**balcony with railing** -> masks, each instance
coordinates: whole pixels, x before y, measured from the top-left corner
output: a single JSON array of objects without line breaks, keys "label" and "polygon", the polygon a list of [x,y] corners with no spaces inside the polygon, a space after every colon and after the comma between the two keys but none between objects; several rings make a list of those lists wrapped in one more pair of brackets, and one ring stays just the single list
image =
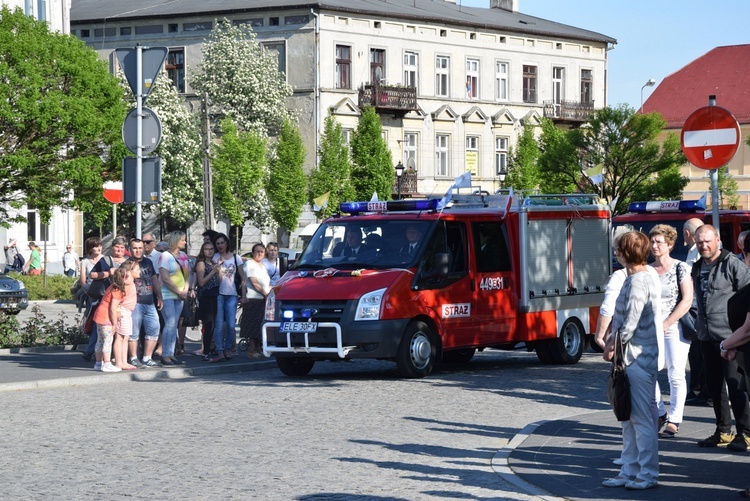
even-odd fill
[{"label": "balcony with railing", "polygon": [[594,102],[580,102],[563,100],[558,103],[551,101],[545,101],[543,104],[543,111],[544,117],[550,119],[554,122],[582,123],[588,121],[594,111]]},{"label": "balcony with railing", "polygon": [[393,113],[398,116],[402,116],[410,111],[417,110],[417,96],[416,87],[376,84],[362,84],[359,88],[359,107],[371,106],[381,113]]},{"label": "balcony with railing", "polygon": [[[418,195],[419,193],[417,187],[417,173],[413,170],[405,170],[401,177],[401,183],[400,192],[401,198],[410,198]],[[392,199],[397,199],[399,194],[399,189],[398,184],[399,178],[394,176],[394,182],[392,186]]]}]

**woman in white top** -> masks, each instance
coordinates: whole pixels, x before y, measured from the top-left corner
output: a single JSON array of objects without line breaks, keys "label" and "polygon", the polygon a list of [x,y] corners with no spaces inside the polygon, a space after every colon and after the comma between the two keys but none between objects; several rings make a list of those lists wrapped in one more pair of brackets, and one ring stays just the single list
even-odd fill
[{"label": "woman in white top", "polygon": [[666,420],[662,419],[666,426],[659,436],[663,438],[670,438],[675,436],[682,420],[687,390],[685,373],[690,345],[690,341],[683,336],[679,320],[690,309],[693,299],[693,287],[690,269],[686,263],[672,258],[670,254],[677,239],[677,230],[669,225],[660,224],[653,227],[649,234],[651,245],[651,252],[655,259],[652,267],[659,273],[661,289],[661,307],[663,323],[665,359],[670,387],[670,407],[667,413],[659,391],[657,401],[660,416],[666,416]]},{"label": "woman in white top", "polygon": [[[213,363],[222,362],[231,359],[232,351],[232,346],[236,338],[235,328],[238,292],[244,297],[246,287],[245,282],[245,277],[242,265],[242,259],[231,251],[229,245],[229,238],[224,234],[219,234],[215,237],[214,244],[216,251],[212,261],[219,267],[220,272],[219,293],[217,297],[217,311],[214,328],[214,342],[217,355],[208,360]],[[241,280],[241,291],[237,291],[235,284],[235,277],[237,273]]]},{"label": "woman in white top", "polygon": [[256,243],[252,250],[252,258],[243,265],[246,277],[247,292],[242,300],[242,307],[241,336],[249,339],[249,351],[248,356],[255,358],[262,358],[261,347],[261,327],[263,320],[265,299],[271,289],[271,282],[269,274],[262,263],[265,255],[265,247],[260,243]]}]

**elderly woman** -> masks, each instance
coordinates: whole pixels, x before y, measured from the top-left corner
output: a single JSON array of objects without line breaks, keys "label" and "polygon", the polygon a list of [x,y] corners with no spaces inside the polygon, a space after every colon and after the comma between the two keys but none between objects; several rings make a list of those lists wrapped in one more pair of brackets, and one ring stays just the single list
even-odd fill
[{"label": "elderly woman", "polygon": [[674,247],[677,237],[677,230],[670,225],[660,224],[653,227],[649,234],[651,245],[651,252],[655,259],[651,266],[655,269],[659,276],[661,288],[661,306],[664,336],[664,352],[670,388],[670,406],[667,414],[657,383],[657,402],[659,410],[660,424],[665,423],[665,428],[659,435],[664,438],[670,438],[676,435],[682,421],[687,389],[685,371],[691,342],[684,337],[679,321],[690,309],[693,299],[693,287],[690,269],[686,263],[672,258],[670,254]]},{"label": "elderly woman", "polygon": [[612,360],[616,343],[623,343],[623,360],[630,383],[631,405],[631,415],[629,420],[622,422],[623,451],[621,455],[622,465],[618,475],[603,482],[606,487],[624,487],[628,489],[641,490],[655,487],[658,482],[658,455],[657,412],[654,399],[659,361],[659,334],[655,320],[659,315],[658,307],[660,291],[646,266],[650,248],[649,239],[642,233],[633,230],[619,238],[615,252],[619,253],[628,275],[618,297],[612,322],[612,334],[605,344],[603,358],[608,361]]},{"label": "elderly woman", "polygon": [[242,300],[242,311],[241,336],[249,339],[249,351],[248,356],[252,358],[262,358],[261,345],[261,328],[263,321],[265,299],[271,291],[271,279],[263,263],[266,250],[262,243],[256,243],[252,249],[252,258],[245,262],[244,271],[247,278],[246,285],[246,293]]}]

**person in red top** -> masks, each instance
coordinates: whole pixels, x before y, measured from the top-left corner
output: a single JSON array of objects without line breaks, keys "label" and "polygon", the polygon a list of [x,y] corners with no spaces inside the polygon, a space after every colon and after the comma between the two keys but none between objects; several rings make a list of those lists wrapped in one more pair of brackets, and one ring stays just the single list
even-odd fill
[{"label": "person in red top", "polygon": [[[112,273],[112,284],[106,291],[94,315],[94,321],[97,327],[98,337],[95,351],[97,360],[94,370],[99,370],[103,372],[118,372],[122,370],[133,370],[137,368],[127,362],[127,344],[132,326],[130,315],[135,307],[137,296],[133,280],[139,276],[140,268],[134,262],[128,261]],[[115,343],[115,357],[116,365],[112,365],[109,359],[112,348],[115,327],[119,331]]]}]

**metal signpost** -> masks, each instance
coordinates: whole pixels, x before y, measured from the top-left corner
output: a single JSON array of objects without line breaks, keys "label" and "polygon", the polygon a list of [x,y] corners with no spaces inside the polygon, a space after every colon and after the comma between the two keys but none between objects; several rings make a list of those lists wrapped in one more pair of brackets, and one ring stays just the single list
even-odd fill
[{"label": "metal signpost", "polygon": [[[141,239],[142,231],[142,186],[143,152],[155,149],[161,137],[161,126],[154,112],[146,108],[149,115],[153,117],[158,125],[156,136],[152,132],[149,145],[144,145],[144,109],[143,105],[166,59],[169,49],[165,47],[144,47],[138,44],[135,48],[118,48],[115,52],[131,89],[136,98],[135,120],[126,118],[123,127],[123,139],[128,147],[136,156],[136,194],[135,198],[136,210],[136,237]],[[134,136],[135,144],[131,143]]]},{"label": "metal signpost", "polygon": [[709,98],[709,106],[698,109],[690,115],[683,126],[681,134],[681,143],[683,152],[690,163],[702,169],[710,170],[712,193],[712,219],[713,225],[719,232],[719,210],[718,177],[717,169],[728,164],[735,154],[740,144],[740,128],[736,119],[729,111],[716,105],[716,97],[712,94]]}]

